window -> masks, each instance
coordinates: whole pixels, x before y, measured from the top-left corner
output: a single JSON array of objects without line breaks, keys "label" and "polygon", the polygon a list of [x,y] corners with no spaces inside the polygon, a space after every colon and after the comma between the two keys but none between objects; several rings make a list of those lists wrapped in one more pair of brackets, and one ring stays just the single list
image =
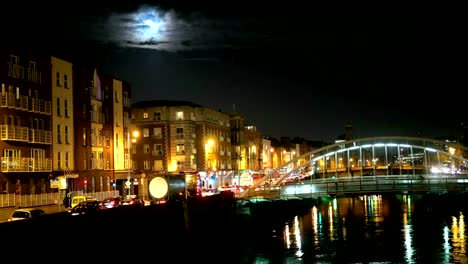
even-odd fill
[{"label": "window", "polygon": [[176,154],[180,155],[184,155],[185,153],[185,145],[183,144],[177,144],[176,149]]},{"label": "window", "polygon": [[111,161],[110,157],[110,153],[107,153],[106,156],[106,169],[109,170],[110,168],[110,161]]},{"label": "window", "polygon": [[176,120],[183,120],[184,118],[183,112],[181,111],[177,112],[176,113]]},{"label": "window", "polygon": [[144,153],[149,153],[150,151],[150,149],[149,144],[144,144]]},{"label": "window", "polygon": [[116,89],[115,94],[115,102],[118,103],[119,101],[118,95],[118,91]]},{"label": "window", "polygon": [[150,161],[145,160],[144,163],[144,170],[150,170],[151,169],[151,165]]},{"label": "window", "polygon": [[157,171],[163,171],[163,169],[164,171],[163,164],[162,160],[155,160],[154,163],[154,170]]},{"label": "window", "polygon": [[69,141],[69,131],[68,126],[65,126],[64,130],[65,128],[64,134],[65,132],[65,143],[67,144],[71,143]]},{"label": "window", "polygon": [[143,115],[143,119],[148,119],[149,117],[149,116],[148,112],[144,112]]},{"label": "window", "polygon": [[57,168],[60,169],[62,168],[62,164],[61,164],[62,162],[61,158],[62,154],[61,152],[57,152]]},{"label": "window", "polygon": [[110,131],[106,131],[106,147],[109,148],[110,146]]},{"label": "window", "polygon": [[83,170],[87,170],[87,152],[83,152]]},{"label": "window", "polygon": [[66,74],[64,74],[64,86],[65,88],[69,88],[68,85],[68,75]]},{"label": "window", "polygon": [[157,138],[161,138],[162,136],[162,131],[161,127],[155,127],[157,128],[153,128],[153,135]]},{"label": "window", "polygon": [[115,144],[116,148],[119,148],[119,143],[118,145],[119,139],[119,135],[117,132],[115,136],[116,137],[115,140]]},{"label": "window", "polygon": [[184,132],[183,128],[176,128],[176,138],[180,139],[184,138]]},{"label": "window", "polygon": [[70,153],[68,150],[65,154],[65,168],[67,168],[68,170],[69,167]]},{"label": "window", "polygon": [[57,125],[57,143],[60,144],[62,143],[61,136],[61,125],[59,125],[61,124]]},{"label": "window", "polygon": [[154,149],[154,155],[163,155],[163,151],[162,144],[155,144],[153,145]]},{"label": "window", "polygon": [[160,121],[161,119],[161,112],[154,112],[153,115],[153,120],[156,121]]},{"label": "window", "polygon": [[56,86],[60,86],[60,72],[56,72]]},{"label": "window", "polygon": [[86,104],[83,104],[82,107],[83,112],[82,113],[82,120],[86,120],[87,112],[86,113],[87,109]]},{"label": "window", "polygon": [[149,128],[143,128],[143,137],[149,137]]},{"label": "window", "polygon": [[69,117],[68,106],[68,100],[64,100],[64,113],[65,117]]},{"label": "window", "polygon": [[60,105],[60,98],[57,98],[57,107],[56,112],[57,110],[57,116],[61,116]]},{"label": "window", "polygon": [[82,133],[83,144],[81,145],[86,146],[86,139],[87,141],[86,136],[86,128],[83,128]]}]

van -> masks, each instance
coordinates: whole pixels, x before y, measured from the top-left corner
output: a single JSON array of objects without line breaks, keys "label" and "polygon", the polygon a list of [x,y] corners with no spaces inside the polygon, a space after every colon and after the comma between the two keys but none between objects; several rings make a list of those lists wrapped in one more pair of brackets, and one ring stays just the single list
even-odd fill
[{"label": "van", "polygon": [[74,196],[71,201],[70,207],[73,208],[81,202],[84,201],[92,200],[90,201],[96,201],[97,199],[92,197],[86,196]]}]

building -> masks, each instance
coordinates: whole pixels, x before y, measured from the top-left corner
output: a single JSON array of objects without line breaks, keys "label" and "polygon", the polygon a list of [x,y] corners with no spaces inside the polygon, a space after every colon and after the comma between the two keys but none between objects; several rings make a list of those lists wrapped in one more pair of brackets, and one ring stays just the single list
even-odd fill
[{"label": "building", "polygon": [[140,131],[140,136],[133,145],[133,153],[132,158],[135,162],[135,170],[142,180],[140,184],[147,185],[148,180],[157,175],[168,173],[184,171],[197,171],[200,175],[201,185],[206,188],[214,188],[228,183],[232,168],[231,163],[231,150],[229,114],[187,101],[153,100],[151,101],[143,101],[132,104],[132,130]]},{"label": "building", "polygon": [[128,123],[129,109],[130,102],[129,85],[123,81],[115,79],[102,73],[98,67],[86,65],[74,66],[73,84],[75,145],[74,150],[75,172],[79,176],[71,180],[72,191],[95,192],[106,192],[116,190],[127,192],[132,188],[125,182],[129,181],[127,172],[130,170],[128,162],[128,150],[126,144],[125,134]]},{"label": "building", "polygon": [[53,170],[52,174],[54,178],[59,180],[59,184],[58,189],[64,190],[69,189],[69,178],[74,178],[77,176],[74,172],[75,166],[74,159],[75,139],[73,101],[73,64],[67,61],[55,57],[51,57],[52,103],[52,133],[53,165],[52,163]]},{"label": "building", "polygon": [[17,194],[21,195],[53,192],[49,183],[52,173],[52,128],[51,57],[31,50],[8,44],[3,42],[0,51],[0,81],[1,85],[0,106],[1,124],[0,129],[1,167],[0,182],[0,194]]},{"label": "building", "polygon": [[260,173],[262,169],[262,137],[256,126],[248,124],[244,115],[238,112],[230,112],[231,134],[232,164],[233,164],[234,177],[231,182],[232,183],[240,185],[251,185],[254,181],[260,177]]},{"label": "building", "polygon": [[268,172],[274,169],[273,159],[273,155],[274,149],[272,148],[271,141],[268,137],[262,136],[262,153],[261,151],[262,159],[262,169],[264,172]]}]

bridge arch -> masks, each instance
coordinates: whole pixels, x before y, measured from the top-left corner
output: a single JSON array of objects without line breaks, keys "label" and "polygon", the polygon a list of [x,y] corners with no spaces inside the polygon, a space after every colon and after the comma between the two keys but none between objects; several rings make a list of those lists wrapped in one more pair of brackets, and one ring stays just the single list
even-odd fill
[{"label": "bridge arch", "polygon": [[[387,137],[375,137],[356,139],[340,142],[317,149],[299,156],[281,165],[263,177],[249,188],[254,189],[268,181],[273,187],[280,184],[290,176],[300,171],[305,171],[313,180],[335,177],[357,177],[381,175],[408,175],[451,174],[468,174],[468,160],[464,158],[464,154],[468,154],[468,148],[449,142],[426,138],[391,136]],[[243,192],[242,197],[249,192]]]}]

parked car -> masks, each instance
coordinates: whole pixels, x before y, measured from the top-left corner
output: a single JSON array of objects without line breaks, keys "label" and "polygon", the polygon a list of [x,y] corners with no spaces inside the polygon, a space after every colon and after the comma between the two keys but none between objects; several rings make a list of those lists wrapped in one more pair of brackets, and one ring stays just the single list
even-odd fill
[{"label": "parked car", "polygon": [[9,222],[13,221],[22,220],[34,219],[44,215],[46,214],[44,210],[37,208],[18,208],[13,211],[8,219]]},{"label": "parked car", "polygon": [[100,205],[101,209],[104,209],[113,208],[117,207],[121,205],[122,201],[121,197],[110,197],[106,198],[101,201],[100,200]]},{"label": "parked car", "polygon": [[141,198],[137,197],[128,197],[124,199],[123,199],[121,203],[122,206],[128,206],[139,207],[143,207],[145,203],[144,202]]},{"label": "parked car", "polygon": [[88,201],[83,201],[81,202],[70,210],[69,212],[72,216],[83,215],[90,216],[94,216],[98,214],[101,210],[100,206],[100,202],[96,200],[86,200]]},{"label": "parked car", "polygon": [[79,195],[81,196],[76,196],[72,197],[72,201],[71,202],[70,207],[73,208],[81,202],[84,201],[89,201],[87,200],[94,201],[92,200],[96,201],[96,199],[92,197],[87,196],[83,196]]}]

